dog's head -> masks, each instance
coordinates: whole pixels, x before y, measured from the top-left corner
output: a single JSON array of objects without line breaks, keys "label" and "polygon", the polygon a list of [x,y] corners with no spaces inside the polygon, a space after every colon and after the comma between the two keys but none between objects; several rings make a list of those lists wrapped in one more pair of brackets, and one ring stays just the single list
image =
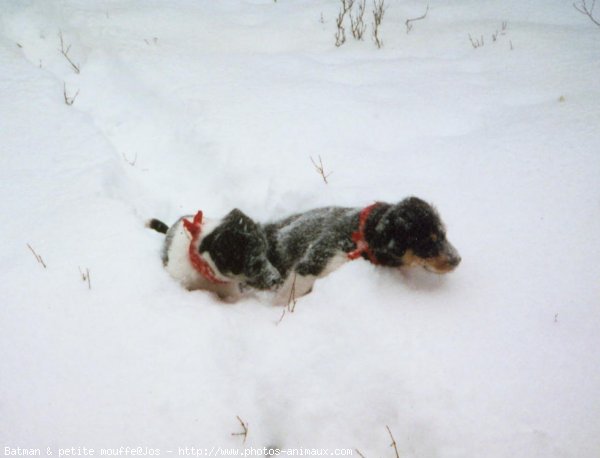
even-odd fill
[{"label": "dog's head", "polygon": [[208,252],[215,265],[223,275],[236,278],[249,285],[258,289],[269,289],[281,283],[282,279],[279,273],[269,261],[266,256],[267,250],[266,236],[260,226],[238,209],[234,209],[227,215],[218,226],[203,238],[199,248],[200,253]]},{"label": "dog's head", "polygon": [[446,230],[437,212],[431,205],[416,197],[409,197],[399,203],[388,208],[371,231],[374,240],[372,244],[374,253],[380,264],[393,267],[406,266],[423,266],[426,270],[438,273],[448,273],[457,267],[461,260],[457,251],[446,238]]}]

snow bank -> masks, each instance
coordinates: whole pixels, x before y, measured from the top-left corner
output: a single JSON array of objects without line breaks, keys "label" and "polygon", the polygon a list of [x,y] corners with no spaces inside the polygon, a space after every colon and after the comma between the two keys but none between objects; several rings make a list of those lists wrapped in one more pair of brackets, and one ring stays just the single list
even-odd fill
[{"label": "snow bank", "polygon": [[[5,1],[0,18],[0,183],[3,226],[0,338],[0,446],[31,448],[145,446],[177,453],[177,447],[317,447],[357,449],[366,456],[394,456],[386,426],[392,430],[402,457],[594,457],[600,450],[599,278],[600,188],[598,183],[600,131],[600,30],[568,4],[514,1],[499,5],[464,0],[437,5],[407,35],[403,22],[424,12],[425,3],[390,1],[383,24],[381,51],[368,39],[334,48],[336,2],[304,1],[141,2],[135,1],[72,2]],[[412,193],[436,203],[464,260],[457,272],[446,277],[384,271],[357,260],[317,283],[315,291],[299,301],[292,315],[257,297],[227,306],[206,293],[184,291],[163,271],[159,257],[161,237],[142,226],[149,216],[170,221],[199,209],[218,217],[236,206],[262,221],[321,205],[366,205],[375,200],[396,201]],[[331,175],[326,186],[310,162],[320,156]],[[81,69],[78,75],[60,52],[59,30],[72,61]],[[237,415],[250,425],[247,440],[230,434],[240,431]],[[484,38],[484,45],[474,50],[467,35]],[[46,268],[39,264],[27,244],[43,258]],[[491,40],[506,20],[506,31]],[[81,277],[89,269],[90,284]]]}]

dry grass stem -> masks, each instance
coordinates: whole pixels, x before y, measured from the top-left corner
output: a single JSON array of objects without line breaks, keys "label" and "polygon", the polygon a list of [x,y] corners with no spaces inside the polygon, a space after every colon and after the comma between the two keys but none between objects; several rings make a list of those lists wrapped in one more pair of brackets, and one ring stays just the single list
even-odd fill
[{"label": "dry grass stem", "polygon": [[470,41],[473,48],[476,49],[484,45],[484,40],[483,35],[479,38],[481,39],[473,39],[470,33],[468,36]]},{"label": "dry grass stem", "polygon": [[396,458],[400,458],[399,452],[397,446],[397,444],[395,440],[389,427],[389,426],[386,425],[386,428],[392,441],[392,442],[389,447],[393,447],[395,452],[395,456]]},{"label": "dry grass stem", "polygon": [[407,34],[411,31],[413,26],[412,23],[413,22],[425,19],[428,13],[429,7],[429,3],[427,6],[424,14],[418,17],[410,19],[407,19],[405,22],[406,28],[406,32]]},{"label": "dry grass stem", "polygon": [[319,162],[317,163],[311,156],[310,158],[312,163],[316,170],[322,178],[325,184],[329,184],[327,179],[333,172],[326,173],[320,156],[318,156]]},{"label": "dry grass stem", "polygon": [[245,443],[247,438],[248,432],[248,423],[246,423],[238,416],[236,416],[237,419],[242,427],[243,431],[235,433],[231,433],[232,436],[243,436],[243,443]]},{"label": "dry grass stem", "polygon": [[351,26],[352,33],[354,38],[358,40],[363,40],[364,33],[366,30],[366,25],[364,22],[364,15],[366,8],[366,0],[359,0],[358,5],[358,14],[355,16],[353,16],[351,10],[349,16],[350,16]]},{"label": "dry grass stem", "polygon": [[578,4],[573,2],[573,6],[576,10],[585,15],[595,24],[600,27],[600,21],[594,17],[593,12],[595,6],[596,0],[592,0],[591,4],[588,8],[588,0],[583,0]]},{"label": "dry grass stem", "polygon": [[60,49],[61,54],[62,54],[69,63],[75,72],[75,73],[79,74],[80,73],[80,69],[78,65],[74,63],[68,54],[70,50],[71,46],[72,45],[68,45],[65,49],[64,39],[63,38],[62,31],[59,31],[59,36],[61,48]]},{"label": "dry grass stem", "polygon": [[63,83],[63,93],[65,104],[69,106],[73,105],[73,104],[79,93],[78,89],[74,96],[69,96],[67,93],[66,87],[66,83]]},{"label": "dry grass stem", "polygon": [[84,273],[82,270],[78,265],[78,268],[82,278],[82,281],[87,282],[88,286],[89,287],[87,288],[91,290],[91,278],[90,273],[88,268],[87,267]]},{"label": "dry grass stem", "polygon": [[134,153],[134,158],[133,160],[129,160],[125,153],[122,153],[122,155],[125,161],[132,167],[136,165],[137,159],[137,153],[138,152]]},{"label": "dry grass stem", "polygon": [[38,254],[35,251],[29,243],[26,243],[27,246],[32,253],[36,259],[38,263],[40,263],[43,267],[45,270],[47,267],[42,257]]},{"label": "dry grass stem", "polygon": [[384,4],[385,0],[374,0],[373,9],[373,17],[374,19],[372,27],[373,27],[373,38],[376,44],[379,49],[383,47],[383,42],[380,35],[380,31],[379,31],[385,11],[385,6]]}]

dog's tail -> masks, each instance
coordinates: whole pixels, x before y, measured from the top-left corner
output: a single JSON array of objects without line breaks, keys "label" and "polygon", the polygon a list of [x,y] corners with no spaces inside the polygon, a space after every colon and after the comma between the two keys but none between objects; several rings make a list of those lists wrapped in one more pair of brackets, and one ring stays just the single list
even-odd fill
[{"label": "dog's tail", "polygon": [[166,224],[159,220],[155,219],[150,219],[150,220],[146,222],[146,227],[150,228],[160,233],[166,234],[169,228]]}]

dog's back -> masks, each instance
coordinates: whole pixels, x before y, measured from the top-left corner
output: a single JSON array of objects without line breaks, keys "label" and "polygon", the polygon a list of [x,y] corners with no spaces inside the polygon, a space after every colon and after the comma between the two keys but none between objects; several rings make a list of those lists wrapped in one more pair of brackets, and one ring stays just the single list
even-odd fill
[{"label": "dog's back", "polygon": [[324,207],[293,215],[278,222],[264,225],[264,227],[268,242],[268,258],[285,278],[293,267],[297,271],[299,266],[301,275],[307,274],[319,275],[325,267],[330,258],[340,251],[348,252],[352,249],[351,235],[354,219],[358,220],[358,209],[341,207]]}]

